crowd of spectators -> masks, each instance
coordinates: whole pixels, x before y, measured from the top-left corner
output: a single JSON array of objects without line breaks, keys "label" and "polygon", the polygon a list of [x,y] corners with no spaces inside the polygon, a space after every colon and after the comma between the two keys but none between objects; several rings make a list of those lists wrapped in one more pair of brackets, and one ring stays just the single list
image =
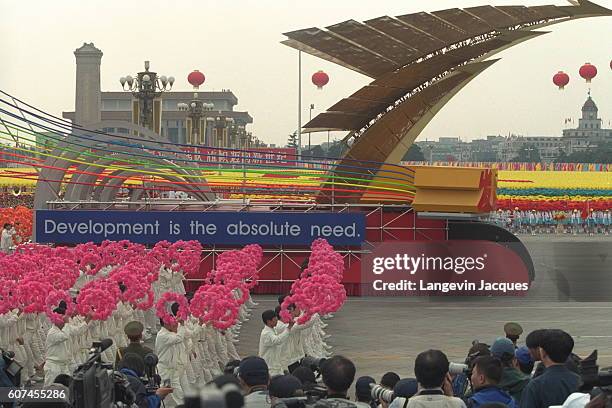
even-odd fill
[{"label": "crowd of spectators", "polygon": [[522,210],[516,209],[512,211],[508,210],[499,210],[489,214],[486,220],[509,230],[515,234],[529,234],[533,235],[546,234],[597,235],[609,235],[612,230],[612,214],[611,210],[600,210],[590,209],[584,213],[577,210],[569,211],[554,211]]},{"label": "crowd of spectators", "polygon": [[29,208],[33,208],[34,200],[34,195],[31,193],[27,193],[16,195],[11,192],[6,192],[2,191],[0,194],[0,208],[13,208],[19,206],[21,206]]},{"label": "crowd of spectators", "polygon": [[[284,407],[282,399],[293,398],[284,405],[292,407],[296,398],[303,397],[299,406],[307,406],[315,395],[319,407],[401,408],[427,408],[442,407],[453,408],[508,407],[512,408],[579,407],[605,407],[612,390],[586,383],[581,375],[580,359],[573,353],[574,340],[566,331],[555,329],[539,329],[528,334],[523,345],[517,344],[522,330],[518,324],[506,325],[506,336],[497,338],[490,345],[474,342],[468,352],[464,363],[451,363],[443,351],[434,349],[423,351],[414,359],[414,378],[402,378],[396,373],[388,372],[378,380],[369,376],[356,377],[356,367],[348,357],[337,355],[319,361],[317,365],[303,364],[282,375],[271,376],[264,359],[254,356],[243,359],[235,371],[237,383],[245,390],[245,408]],[[348,393],[354,383],[354,392]]]},{"label": "crowd of spectators", "polygon": [[[194,397],[186,394],[184,407],[207,406],[223,408],[501,408],[539,408],[556,407],[579,408],[601,408],[612,406],[612,375],[606,377],[586,375],[586,363],[573,353],[574,341],[571,335],[560,329],[541,329],[530,332],[521,346],[519,340],[523,330],[517,323],[509,323],[504,326],[505,336],[494,339],[490,345],[474,341],[468,351],[464,363],[451,362],[443,351],[436,349],[425,350],[417,355],[414,361],[414,377],[402,378],[395,372],[386,372],[379,380],[368,375],[356,378],[357,368],[351,359],[341,355],[317,359],[306,357],[281,374],[273,374],[265,359],[260,356],[252,356],[228,362],[222,375],[217,376]],[[142,408],[158,408],[172,389],[163,386],[151,393],[146,390],[141,380],[144,369],[140,355],[152,351],[141,345],[135,344],[117,363],[117,367],[127,376],[136,396],[137,405]],[[71,378],[64,375],[51,386],[70,386]],[[218,393],[224,402],[220,405],[212,402],[211,389]],[[198,404],[193,404],[193,398],[201,400]]]}]

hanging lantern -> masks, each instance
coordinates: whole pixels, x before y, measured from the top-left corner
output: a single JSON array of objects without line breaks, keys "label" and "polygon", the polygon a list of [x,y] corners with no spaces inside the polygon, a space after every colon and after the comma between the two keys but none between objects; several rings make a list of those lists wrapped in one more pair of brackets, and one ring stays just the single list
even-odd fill
[{"label": "hanging lantern", "polygon": [[565,86],[569,83],[570,78],[569,75],[562,71],[559,71],[558,73],[553,76],[553,83],[561,90],[563,90]]},{"label": "hanging lantern", "polygon": [[187,78],[189,83],[195,88],[198,89],[205,81],[205,75],[197,70],[195,70],[189,74]]},{"label": "hanging lantern", "polygon": [[597,68],[589,63],[585,63],[580,69],[579,72],[580,76],[585,79],[587,83],[590,83],[593,78],[597,75]]},{"label": "hanging lantern", "polygon": [[329,81],[329,77],[324,71],[320,70],[319,71],[313,74],[312,77],[312,83],[317,86],[319,90],[323,88]]}]

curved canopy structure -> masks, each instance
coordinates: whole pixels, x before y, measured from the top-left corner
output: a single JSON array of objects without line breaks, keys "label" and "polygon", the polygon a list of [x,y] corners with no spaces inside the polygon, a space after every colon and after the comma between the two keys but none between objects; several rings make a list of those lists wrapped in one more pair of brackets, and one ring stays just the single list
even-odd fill
[{"label": "curved canopy structure", "polygon": [[[34,206],[37,209],[45,209],[48,202],[56,200],[60,197],[60,192],[64,190],[63,199],[68,202],[88,201],[99,202],[115,201],[120,188],[127,178],[141,174],[143,170],[153,172],[156,178],[162,180],[164,188],[173,187],[184,191],[185,185],[192,179],[201,177],[196,171],[184,169],[170,160],[147,156],[148,165],[125,168],[125,164],[132,155],[141,156],[146,149],[159,147],[158,142],[170,142],[146,127],[123,121],[103,121],[89,127],[93,130],[101,130],[107,128],[124,128],[140,134],[141,141],[138,145],[122,144],[122,153],[114,153],[93,160],[89,152],[97,148],[103,150],[117,144],[117,140],[103,133],[93,133],[82,130],[74,130],[81,140],[77,148],[65,141],[60,141],[41,167],[39,176],[40,180],[51,180],[37,183]],[[213,201],[216,197],[202,178],[200,183],[190,183],[190,194],[195,198],[202,201]],[[133,190],[130,199],[134,201],[141,199],[144,189]],[[74,173],[69,169],[79,162]],[[149,183],[151,188],[157,185],[154,180]],[[58,180],[69,181],[64,183]],[[64,137],[70,138],[71,134]],[[153,165],[159,164],[159,168]]]},{"label": "curved canopy structure", "polygon": [[[535,29],[577,18],[612,15],[612,11],[586,0],[572,0],[570,6],[482,6],[463,9],[454,8],[430,13],[422,12],[393,17],[385,16],[362,22],[350,20],[329,26],[325,29],[311,28],[285,33],[288,38],[282,43],[299,50],[338,64],[374,79],[371,83],[338,102],[305,125],[305,132],[329,131],[350,131],[345,141],[350,147],[333,171],[340,175],[348,159],[398,164],[405,153],[423,129],[440,109],[473,78],[497,60],[486,60],[500,51],[545,33]],[[380,165],[377,172],[369,169],[362,174],[369,184],[385,184],[379,178],[384,171],[384,165]],[[342,200],[348,202],[365,201],[369,198],[359,192]],[[329,193],[321,192],[319,201],[329,201]]]}]

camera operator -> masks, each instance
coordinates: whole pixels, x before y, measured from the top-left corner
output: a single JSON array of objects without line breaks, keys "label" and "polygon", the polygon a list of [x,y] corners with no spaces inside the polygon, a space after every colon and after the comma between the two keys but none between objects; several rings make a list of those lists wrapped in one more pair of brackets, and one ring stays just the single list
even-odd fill
[{"label": "camera operator", "polygon": [[372,408],[377,408],[377,403],[373,400],[372,395],[370,384],[375,384],[375,379],[369,376],[363,376],[359,377],[355,383],[355,397],[357,402],[364,403],[368,405]]},{"label": "camera operator", "polygon": [[308,391],[312,389],[317,385],[316,381],[316,377],[314,372],[310,367],[300,366],[294,370],[291,374],[300,380],[303,386],[304,391]]},{"label": "camera operator", "polygon": [[[327,390],[327,400],[348,400],[348,391],[354,381],[356,370],[355,366],[352,361],[341,355],[336,355],[324,361],[321,365],[321,374],[323,382]],[[360,407],[369,408],[369,404],[357,402],[353,405]]]},{"label": "camera operator", "polygon": [[145,356],[148,354],[154,353],[153,350],[147,347],[142,344],[144,328],[143,323],[136,321],[131,321],[124,326],[124,331],[129,340],[129,346],[118,348],[116,355],[115,365],[118,369],[118,365],[125,355],[132,353],[139,355],[144,360]]},{"label": "camera operator", "polygon": [[140,377],[144,376],[145,366],[143,359],[138,354],[132,353],[126,353],[118,365],[119,371],[127,376],[130,385],[130,389],[134,392],[136,405],[140,408],[159,408],[162,400],[169,394],[173,392],[172,388],[162,387],[158,388],[153,395],[148,395],[146,388]]},{"label": "camera operator", "polygon": [[521,372],[518,368],[519,366],[517,358],[515,356],[515,350],[514,345],[510,339],[500,337],[493,342],[491,349],[492,356],[500,360],[503,367],[501,380],[499,383],[499,387],[503,390],[507,391],[514,399],[519,407],[523,390],[529,381],[529,377]]},{"label": "camera operator", "polygon": [[283,375],[272,377],[270,381],[269,389],[269,393],[272,404],[274,407],[276,398],[290,398],[303,396],[304,392],[302,384],[298,378],[290,374],[286,375]]},{"label": "camera operator", "polygon": [[[386,389],[393,390],[395,386],[400,380],[400,378],[398,374],[394,372],[386,372],[382,377],[380,381],[380,385]],[[390,404],[383,400],[374,400],[380,408],[387,408]]]},{"label": "camera operator", "polygon": [[453,408],[465,408],[464,402],[460,399],[453,396],[451,382],[451,378],[449,372],[449,362],[447,356],[442,352],[438,350],[429,350],[419,354],[416,359],[414,371],[419,386],[419,390],[417,394],[408,400],[407,408],[436,408],[440,407]]},{"label": "camera operator", "polygon": [[503,368],[501,361],[493,356],[481,356],[476,359],[474,363],[474,367],[472,371],[471,380],[474,394],[468,400],[467,404],[468,408],[478,408],[487,403],[501,403],[510,408],[517,408],[515,400],[506,392],[498,386],[502,378]]},{"label": "camera operator", "polygon": [[405,408],[410,398],[414,396],[418,391],[418,383],[416,379],[412,378],[402,379],[396,383],[393,389],[394,399],[389,405],[390,408]]},{"label": "camera operator", "polygon": [[[566,367],[566,362],[574,347],[574,342],[571,336],[563,330],[551,330],[543,331],[538,340],[539,345],[535,353],[545,367],[544,372],[539,376],[531,381],[525,388],[522,397],[521,408],[544,408],[553,405],[562,405],[568,396],[578,390],[580,377]],[[528,347],[531,347],[528,340]]]},{"label": "camera operator", "polygon": [[245,408],[261,408],[270,407],[270,401],[268,388],[270,380],[270,376],[268,366],[263,358],[254,356],[243,358],[238,368],[238,379],[239,379],[245,394],[244,403]]}]

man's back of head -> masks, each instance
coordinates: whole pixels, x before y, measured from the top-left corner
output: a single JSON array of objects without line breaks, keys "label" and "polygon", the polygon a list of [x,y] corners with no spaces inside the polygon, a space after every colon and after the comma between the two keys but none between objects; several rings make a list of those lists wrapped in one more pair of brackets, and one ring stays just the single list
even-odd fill
[{"label": "man's back of head", "polygon": [[337,355],[326,360],[321,367],[321,374],[324,383],[328,389],[328,394],[332,396],[336,395],[345,397],[347,392],[354,380],[356,371],[355,365],[350,360],[343,356]]},{"label": "man's back of head", "polygon": [[415,361],[415,366],[414,370],[417,381],[422,387],[427,389],[432,388],[437,388],[442,386],[448,372],[449,364],[447,356],[442,352],[438,350],[429,350],[419,354]]},{"label": "man's back of head", "polygon": [[566,362],[573,350],[574,344],[573,338],[566,332],[562,330],[552,329],[546,331],[542,337],[540,347],[543,349],[551,363],[562,364]]}]

